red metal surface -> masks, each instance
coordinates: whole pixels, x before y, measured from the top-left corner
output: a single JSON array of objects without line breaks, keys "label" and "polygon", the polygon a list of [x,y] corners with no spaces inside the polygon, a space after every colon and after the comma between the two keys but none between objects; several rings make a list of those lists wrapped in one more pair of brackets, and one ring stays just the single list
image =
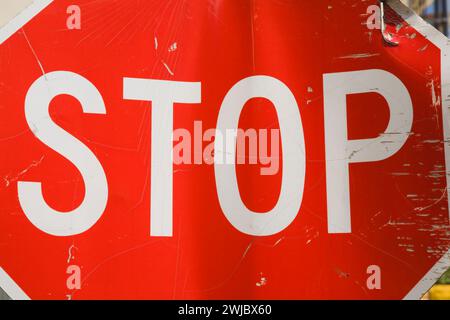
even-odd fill
[{"label": "red metal surface", "polygon": [[[53,3],[0,47],[0,202],[0,264],[31,298],[48,299],[130,298],[147,299],[258,299],[403,298],[449,247],[448,222],[441,107],[432,99],[440,87],[440,51],[409,26],[389,26],[401,45],[389,48],[383,42],[379,30],[369,30],[365,24],[368,3],[360,1],[296,1],[292,0],[216,1],[80,1],[83,23],[81,30],[66,30],[66,9],[70,1],[61,0]],[[265,237],[249,236],[238,231],[225,218],[218,201],[213,165],[174,165],[174,237],[150,237],[150,190],[159,186],[150,186],[151,103],[123,100],[123,77],[202,82],[202,102],[174,108],[174,128],[193,130],[193,121],[201,120],[204,128],[215,128],[221,103],[228,90],[241,79],[254,75],[267,75],[282,80],[294,94],[299,106],[306,142],[306,180],[301,208],[294,222],[280,233]],[[350,178],[352,232],[347,234],[328,234],[327,227],[323,93],[323,74],[355,70],[381,69],[391,72],[404,83],[412,97],[414,116],[412,132],[404,147],[389,159],[374,163],[350,164]],[[76,236],[59,237],[46,234],[31,224],[19,206],[17,181],[42,181],[45,201],[56,210],[67,211],[77,208],[84,196],[84,185],[80,174],[70,162],[35,138],[24,117],[24,98],[32,83],[44,73],[59,70],[74,71],[93,82],[105,101],[107,115],[85,115],[74,97],[60,96],[52,101],[50,112],[53,120],[89,147],[101,163],[107,176],[109,192],[107,208],[97,223],[89,230]],[[350,139],[375,137],[385,130],[390,115],[385,100],[374,93],[348,96],[348,131]],[[280,193],[281,171],[275,176],[259,176],[259,165],[242,165],[237,168],[240,193],[245,204],[254,211],[264,212],[272,208]],[[241,128],[278,128],[278,120],[270,101],[255,98],[245,106],[239,123]],[[382,289],[370,291],[366,285],[369,265],[381,266]],[[81,266],[81,290],[69,290],[66,285],[68,265]],[[176,51],[168,50],[176,42]]]}]

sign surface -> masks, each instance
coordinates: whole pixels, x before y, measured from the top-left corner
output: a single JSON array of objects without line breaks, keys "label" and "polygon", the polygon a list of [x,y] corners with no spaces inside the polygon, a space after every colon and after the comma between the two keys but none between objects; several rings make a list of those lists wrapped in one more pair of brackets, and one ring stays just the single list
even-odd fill
[{"label": "sign surface", "polygon": [[[382,25],[377,1],[218,0],[210,1],[77,1],[59,1],[36,1],[0,32],[0,287],[13,298],[54,299],[380,299],[419,298],[449,264],[450,232],[447,183],[450,90],[447,39],[397,1],[388,1]],[[387,44],[382,32],[393,41]]]}]

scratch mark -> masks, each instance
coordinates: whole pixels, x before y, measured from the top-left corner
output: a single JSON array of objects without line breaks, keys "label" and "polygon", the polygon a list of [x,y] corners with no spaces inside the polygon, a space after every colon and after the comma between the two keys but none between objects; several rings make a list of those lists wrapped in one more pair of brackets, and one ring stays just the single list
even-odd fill
[{"label": "scratch mark", "polygon": [[72,253],[72,249],[79,249],[73,245],[72,244],[69,248],[68,252],[68,256],[67,263],[70,263],[71,260],[74,259],[74,255]]},{"label": "scratch mark", "polygon": [[283,237],[282,237],[275,242],[273,246],[274,247],[275,247],[285,239],[284,235]]},{"label": "scratch mark", "polygon": [[175,42],[169,47],[168,52],[172,52],[176,51],[178,47],[177,42]]},{"label": "scratch mark", "polygon": [[428,48],[428,44],[425,45],[425,46],[417,50],[418,52],[422,52],[426,50]]},{"label": "scratch mark", "polygon": [[[437,109],[440,105],[440,98],[439,94],[436,93],[436,89],[435,87],[434,80],[429,80],[431,81],[427,84],[430,88],[431,93],[432,97],[432,105],[434,109],[436,114],[438,114],[438,109]],[[440,125],[438,117],[436,117],[438,129]]]},{"label": "scratch mark", "polygon": [[361,53],[359,54],[353,54],[345,56],[342,56],[338,58],[341,59],[358,59],[367,58],[381,55],[378,53],[372,53],[374,54],[368,53]]},{"label": "scratch mark", "polygon": [[45,78],[46,74],[46,73],[41,62],[38,57],[27,36],[23,28],[21,29],[23,34],[26,41],[30,49],[38,64],[41,71]]},{"label": "scratch mark", "polygon": [[241,258],[241,262],[244,258],[245,259],[246,256],[248,252],[252,246],[253,243],[251,242],[247,247],[244,252]]},{"label": "scratch mark", "polygon": [[154,47],[156,51],[158,48],[158,40],[156,36],[154,36]]},{"label": "scratch mark", "polygon": [[340,268],[335,268],[335,272],[338,274],[339,278],[344,278],[346,279],[350,277],[350,274],[339,269]]},{"label": "scratch mark", "polygon": [[34,167],[35,167],[39,166],[42,162],[45,156],[43,156],[38,160],[33,161],[30,165],[18,173],[17,175],[12,177],[8,176],[8,175],[3,178],[5,182],[5,186],[8,187],[12,184],[10,183],[17,181],[21,176],[25,174]]},{"label": "scratch mark", "polygon": [[162,60],[161,61],[162,63],[171,76],[175,75],[174,74],[173,72],[166,63]]},{"label": "scratch mark", "polygon": [[430,208],[437,204],[444,199],[444,198],[446,194],[447,189],[444,189],[442,193],[441,197],[431,204],[427,206],[423,207],[418,207],[413,210],[420,212],[421,212]]},{"label": "scratch mark", "polygon": [[263,276],[263,274],[261,271],[260,275],[260,279],[256,284],[256,286],[261,287],[266,285],[267,283],[267,277]]}]

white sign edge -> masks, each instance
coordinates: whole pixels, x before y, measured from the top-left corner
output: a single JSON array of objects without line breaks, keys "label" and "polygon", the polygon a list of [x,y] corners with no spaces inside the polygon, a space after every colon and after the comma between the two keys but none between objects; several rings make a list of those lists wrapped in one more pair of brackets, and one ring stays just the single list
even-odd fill
[{"label": "white sign edge", "polygon": [[[388,0],[387,3],[398,15],[419,33],[426,38],[434,45],[440,49],[441,53],[441,103],[442,111],[444,147],[446,172],[447,192],[447,199],[450,199],[450,177],[449,173],[450,165],[450,40],[438,30],[424,20],[412,10],[399,0]],[[419,281],[406,295],[403,300],[416,300],[421,299],[424,294],[428,291],[439,278],[450,266],[450,250],[448,250]],[[448,211],[450,215],[450,201]]]},{"label": "white sign edge", "polygon": [[52,0],[34,0],[34,1],[13,18],[7,23],[4,26],[0,28],[0,45],[3,43],[39,13],[51,3],[54,1]]},{"label": "white sign edge", "polygon": [[[28,22],[49,5],[54,0],[35,0],[25,8],[2,27],[0,29],[0,45],[2,44],[10,37],[14,34]],[[0,286],[9,297],[14,300],[30,300],[30,298],[18,285],[8,274],[4,269],[0,267]]]},{"label": "white sign edge", "polygon": [[13,300],[30,300],[30,298],[17,284],[7,273],[4,269],[0,267],[0,286],[7,295]]}]

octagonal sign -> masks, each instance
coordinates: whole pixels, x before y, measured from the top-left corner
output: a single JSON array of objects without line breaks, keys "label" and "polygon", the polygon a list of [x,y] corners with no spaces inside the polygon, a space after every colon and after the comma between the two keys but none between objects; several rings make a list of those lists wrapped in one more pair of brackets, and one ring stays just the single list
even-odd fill
[{"label": "octagonal sign", "polygon": [[448,39],[397,1],[388,1],[382,11],[379,1],[214,0],[84,1],[35,1],[0,30],[0,287],[12,299],[343,299],[417,299],[450,264],[448,253],[450,242],[448,195],[449,123],[450,92]]}]

